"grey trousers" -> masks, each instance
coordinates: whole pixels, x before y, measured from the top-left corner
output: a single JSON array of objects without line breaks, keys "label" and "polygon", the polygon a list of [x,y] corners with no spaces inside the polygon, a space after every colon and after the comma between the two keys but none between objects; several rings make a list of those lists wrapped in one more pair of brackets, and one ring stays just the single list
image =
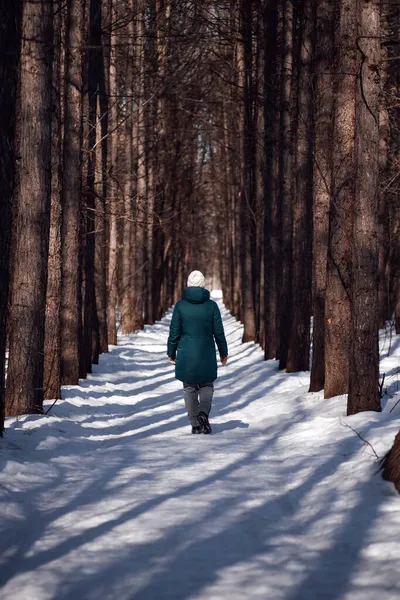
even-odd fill
[{"label": "grey trousers", "polygon": [[212,382],[204,384],[199,384],[183,383],[184,391],[184,397],[186,409],[188,413],[188,417],[191,424],[194,427],[199,425],[197,418],[198,412],[203,412],[208,415],[210,414],[214,388],[214,384]]}]

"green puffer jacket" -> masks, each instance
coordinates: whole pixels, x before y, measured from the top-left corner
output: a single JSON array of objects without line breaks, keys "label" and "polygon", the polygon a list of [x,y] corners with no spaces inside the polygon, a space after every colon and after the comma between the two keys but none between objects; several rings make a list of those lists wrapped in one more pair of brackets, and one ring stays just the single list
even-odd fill
[{"label": "green puffer jacket", "polygon": [[176,361],[175,375],[177,379],[186,383],[206,383],[213,382],[217,377],[217,364],[214,340],[215,338],[221,359],[229,355],[220,312],[218,305],[210,299],[210,292],[200,287],[189,287],[184,289],[183,299],[178,302],[175,306],[170,327],[170,332],[168,340],[168,356]]}]

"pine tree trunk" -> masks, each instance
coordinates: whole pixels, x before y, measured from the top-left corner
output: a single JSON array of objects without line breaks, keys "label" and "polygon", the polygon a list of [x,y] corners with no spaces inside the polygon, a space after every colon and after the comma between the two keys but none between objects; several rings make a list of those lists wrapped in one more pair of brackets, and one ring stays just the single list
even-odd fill
[{"label": "pine tree trunk", "polygon": [[298,122],[296,136],[296,153],[295,166],[296,178],[294,192],[292,270],[292,289],[293,303],[290,342],[286,368],[287,372],[305,371],[309,369],[310,329],[311,306],[312,224],[312,178],[313,126],[312,77],[314,21],[312,2],[308,0],[301,5],[300,28],[301,43],[298,85]]},{"label": "pine tree trunk", "polygon": [[276,146],[279,133],[276,109],[277,72],[277,28],[278,24],[277,1],[269,3],[264,10],[265,43],[264,48],[264,109],[265,149],[265,164],[263,185],[264,189],[264,302],[265,310],[264,314],[265,326],[264,336],[265,340],[264,355],[266,360],[276,358],[278,349],[277,288],[278,242],[278,193],[275,169]]},{"label": "pine tree trunk", "polygon": [[60,336],[61,296],[61,270],[62,266],[61,245],[61,233],[62,219],[61,204],[62,132],[61,111],[62,83],[61,63],[62,33],[62,13],[60,3],[55,4],[54,27],[53,92],[52,145],[51,211],[48,267],[48,281],[47,285],[45,326],[44,399],[61,399],[61,340]]},{"label": "pine tree trunk", "polygon": [[95,217],[95,228],[96,232],[95,243],[95,288],[96,304],[99,334],[99,347],[100,353],[108,353],[107,308],[107,226],[106,203],[109,187],[107,163],[108,159],[108,136],[109,106],[115,99],[109,99],[110,51],[111,29],[112,20],[111,9],[111,0],[102,0],[102,47],[99,86],[99,113],[97,119],[97,138],[102,143],[97,142],[97,151],[96,161],[99,181],[95,201],[96,210]]},{"label": "pine tree trunk", "polygon": [[400,431],[396,436],[394,443],[391,449],[385,458],[383,465],[383,478],[388,481],[392,482],[395,486],[398,492],[400,493]]},{"label": "pine tree trunk", "polygon": [[353,0],[340,0],[340,22],[335,43],[338,55],[336,64],[333,149],[333,188],[330,206],[330,222],[325,305],[325,383],[324,394],[326,398],[348,393],[349,369],[350,315],[350,259],[352,232],[351,221],[351,212],[354,204],[355,186],[355,150],[354,146],[355,128],[355,93],[358,68],[356,43],[357,29],[357,6]]},{"label": "pine tree trunk", "polygon": [[243,26],[244,76],[243,99],[244,118],[243,139],[243,185],[240,200],[241,234],[241,286],[242,308],[242,320],[244,327],[242,342],[254,341],[256,337],[256,328],[254,298],[253,260],[254,256],[253,247],[255,240],[254,205],[253,138],[254,134],[253,127],[253,99],[252,95],[253,81],[252,65],[253,61],[252,34],[253,15],[251,4],[243,0],[242,10]]},{"label": "pine tree trunk", "polygon": [[381,57],[380,52],[380,5],[366,0],[361,0],[357,47],[362,59],[357,84],[356,119],[356,183],[355,201],[353,208],[353,233],[351,251],[352,274],[351,279],[351,344],[349,372],[349,388],[347,414],[354,414],[363,411],[380,411],[379,383],[378,308],[378,242],[377,238],[378,224],[377,220],[379,189],[379,118],[380,84],[379,66]]},{"label": "pine tree trunk", "polygon": [[18,65],[20,49],[22,6],[20,0],[6,0],[1,3],[0,10],[0,437],[2,433],[4,424],[5,366],[8,307],[9,272],[9,260],[11,236],[11,217],[12,197],[14,182],[14,170],[15,158],[14,147]]},{"label": "pine tree trunk", "polygon": [[82,59],[83,37],[83,5],[81,0],[70,0],[67,7],[65,83],[64,121],[63,172],[62,203],[62,272],[61,309],[61,380],[63,385],[76,385],[79,380],[79,367],[81,324],[81,257],[80,238],[81,213],[82,173]]},{"label": "pine tree trunk", "polygon": [[96,143],[98,94],[100,89],[102,44],[101,33],[101,0],[90,0],[90,8],[88,46],[88,117],[88,152],[85,194],[86,206],[85,256],[84,261],[85,283],[83,314],[83,342],[82,353],[84,364],[85,373],[92,373],[92,363],[98,363],[100,341],[99,336],[95,290],[95,214],[96,172],[101,170],[101,166],[96,164]]},{"label": "pine tree trunk", "polygon": [[[117,297],[117,205],[118,199],[117,164],[118,132],[113,130],[116,128],[118,115],[117,110],[117,84],[116,61],[116,39],[117,33],[112,31],[110,67],[110,89],[111,103],[109,125],[110,132],[109,143],[111,180],[110,183],[108,208],[109,228],[108,264],[107,283],[107,310],[108,340],[109,344],[116,345],[117,341],[116,311]],[[113,23],[116,23],[116,6],[114,0],[113,5]]]},{"label": "pine tree trunk", "polygon": [[293,40],[294,24],[293,5],[290,0],[284,0],[283,13],[282,73],[281,78],[280,101],[281,110],[280,114],[279,151],[279,199],[281,216],[282,238],[281,279],[280,283],[278,316],[279,322],[279,345],[278,356],[280,369],[286,368],[290,331],[291,299],[291,281],[292,227],[293,221],[291,191],[291,170],[292,166],[291,145],[291,116],[292,112],[291,91],[291,86],[293,63]]},{"label": "pine tree trunk", "polygon": [[144,33],[143,16],[143,8],[141,8],[138,20],[138,40],[140,40],[140,47],[138,48],[136,57],[138,78],[137,87],[138,101],[137,150],[138,156],[137,179],[137,190],[135,210],[136,243],[135,252],[135,305],[134,309],[135,321],[135,330],[143,328],[144,283],[145,235],[146,170],[145,150],[146,146],[145,139],[144,104],[144,73],[145,69],[144,60],[143,33]]},{"label": "pine tree trunk", "polygon": [[[122,226],[122,282],[121,305],[121,325],[123,334],[129,334],[134,332],[134,323],[133,304],[134,300],[132,258],[134,251],[132,244],[133,239],[132,230],[134,226],[133,215],[133,150],[133,82],[134,52],[133,45],[130,45],[127,50],[127,60],[125,82],[125,86],[127,97],[127,118],[124,129],[125,174],[124,189],[124,216]],[[128,25],[129,31],[129,37],[133,40],[135,35],[134,28],[134,22],[132,18]]]},{"label": "pine tree trunk", "polygon": [[333,92],[334,26],[336,14],[334,4],[331,0],[318,0],[316,10],[316,53],[315,60],[316,80],[315,103],[315,141],[313,183],[313,344],[310,392],[315,392],[323,389],[325,380],[325,296],[327,265],[329,222],[329,208],[332,189],[332,147],[333,125]]},{"label": "pine tree trunk", "polygon": [[17,192],[18,216],[11,306],[9,360],[6,395],[6,414],[11,415],[43,412],[43,379],[45,312],[51,193],[51,138],[53,15],[52,5],[47,1],[31,3],[25,3],[23,7],[20,91],[21,99],[21,132],[19,188]]}]

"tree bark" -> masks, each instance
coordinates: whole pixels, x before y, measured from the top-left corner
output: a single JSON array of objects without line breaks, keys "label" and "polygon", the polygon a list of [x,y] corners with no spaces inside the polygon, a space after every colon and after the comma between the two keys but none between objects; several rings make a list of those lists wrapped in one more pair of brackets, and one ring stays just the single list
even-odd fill
[{"label": "tree bark", "polygon": [[394,443],[391,449],[388,454],[387,454],[383,463],[383,478],[388,481],[392,482],[395,486],[398,492],[400,493],[400,431],[396,436]]},{"label": "tree bark", "polygon": [[256,335],[255,302],[255,284],[253,275],[255,234],[255,217],[254,213],[255,205],[254,157],[253,148],[254,143],[253,112],[253,53],[252,36],[253,14],[251,3],[243,0],[242,8],[243,32],[244,74],[243,101],[244,118],[243,137],[243,185],[240,198],[241,236],[241,286],[242,308],[242,320],[244,327],[242,342],[255,341]]},{"label": "tree bark", "polygon": [[380,7],[378,3],[361,0],[357,44],[361,62],[357,83],[356,116],[356,188],[352,215],[353,223],[351,254],[351,344],[349,372],[349,389],[347,411],[348,415],[364,411],[380,411],[379,382],[379,352],[378,341],[379,323],[378,284],[379,280],[378,261],[377,219],[379,190],[379,112],[380,90]]},{"label": "tree bark", "polygon": [[281,110],[280,114],[279,151],[279,198],[281,221],[282,250],[281,269],[281,277],[279,293],[280,305],[278,309],[279,329],[279,347],[278,354],[280,370],[286,368],[290,331],[291,299],[291,266],[292,244],[292,228],[293,220],[291,190],[291,170],[292,166],[291,143],[291,126],[292,100],[291,87],[293,64],[293,44],[294,24],[293,5],[290,0],[284,0],[283,13],[282,73],[281,78],[280,101]]},{"label": "tree bark", "polygon": [[[109,145],[110,159],[110,170],[111,176],[108,208],[109,230],[108,262],[107,285],[107,312],[108,340],[109,344],[116,345],[117,341],[116,309],[117,301],[117,247],[118,243],[117,236],[117,209],[118,195],[117,166],[118,131],[113,131],[117,125],[118,114],[117,107],[117,84],[116,61],[116,50],[117,32],[112,30],[111,37],[110,78],[110,91],[111,101],[109,127],[110,131]],[[113,17],[112,22],[116,24],[117,8],[113,0]]]},{"label": "tree bark", "polygon": [[333,189],[330,207],[330,221],[325,308],[325,385],[324,392],[325,398],[347,393],[349,378],[350,308],[350,259],[352,232],[351,216],[355,192],[355,150],[354,146],[355,126],[355,99],[356,79],[358,70],[356,41],[357,31],[357,6],[353,0],[340,0],[340,21],[335,46],[338,56],[336,61],[333,150]]},{"label": "tree bark", "polygon": [[61,337],[60,327],[61,305],[61,270],[62,266],[61,239],[62,214],[61,209],[62,129],[61,105],[62,89],[61,55],[62,43],[62,18],[61,2],[55,3],[54,25],[54,46],[52,95],[53,99],[52,136],[51,207],[48,268],[48,278],[46,300],[44,360],[44,399],[61,399]]},{"label": "tree bark", "polygon": [[12,297],[11,306],[9,360],[6,395],[6,414],[11,415],[43,412],[43,374],[44,352],[45,306],[47,279],[51,190],[51,137],[53,18],[52,4],[46,1],[25,3],[23,7],[20,91],[21,97],[21,131],[19,188],[17,192],[18,212]]},{"label": "tree bark", "polygon": [[15,155],[14,150],[16,105],[19,55],[20,51],[22,6],[21,0],[5,0],[0,7],[0,437],[2,433],[4,424],[5,368],[6,345],[8,312],[9,272],[9,261],[11,237],[11,228],[12,198],[14,183],[14,175]]},{"label": "tree bark", "polygon": [[82,173],[82,114],[83,109],[82,98],[83,5],[81,0],[70,0],[67,7],[65,77],[64,122],[63,163],[62,212],[62,279],[61,302],[61,380],[63,385],[76,385],[79,380],[79,367],[81,324],[81,296],[80,287],[81,283],[80,238],[81,213]]},{"label": "tree bark", "polygon": [[[136,115],[133,116],[133,94],[134,90],[133,86],[134,52],[133,45],[129,45],[126,54],[126,66],[125,87],[127,96],[126,111],[127,111],[124,132],[125,171],[126,171],[124,183],[124,211],[122,227],[122,282],[121,305],[121,326],[123,334],[129,334],[134,332],[134,316],[133,311],[134,299],[132,258],[135,250],[132,245],[133,239],[132,230],[134,226],[133,204],[133,119]],[[130,40],[134,40],[135,34],[133,16],[128,24],[129,36]],[[133,12],[133,5],[130,7]]]},{"label": "tree bark", "polygon": [[296,139],[295,171],[296,175],[294,191],[292,269],[292,291],[293,301],[290,341],[286,368],[287,372],[305,371],[309,369],[310,329],[311,305],[312,225],[312,184],[313,170],[312,166],[313,138],[312,66],[313,60],[314,13],[311,0],[302,3],[300,17],[300,60],[298,82],[298,113]]},{"label": "tree bark", "polygon": [[265,40],[264,51],[264,120],[265,142],[265,163],[263,183],[264,191],[264,316],[265,323],[264,338],[264,355],[266,360],[276,358],[278,349],[277,288],[277,269],[279,252],[278,237],[278,193],[275,169],[275,159],[279,132],[278,127],[276,103],[277,77],[277,42],[278,10],[277,1],[275,0],[265,6],[264,13]]},{"label": "tree bark", "polygon": [[100,351],[99,322],[97,315],[95,288],[95,207],[96,185],[96,173],[101,171],[101,166],[96,161],[97,122],[98,102],[102,72],[101,4],[101,0],[90,0],[90,8],[88,42],[88,109],[87,168],[85,192],[85,205],[86,217],[84,270],[85,278],[83,316],[83,341],[82,354],[84,370],[87,374],[92,372],[92,362],[97,364]]},{"label": "tree bark", "polygon": [[329,208],[332,190],[332,167],[333,105],[334,33],[334,27],[336,14],[334,2],[330,0],[318,0],[316,8],[316,45],[315,68],[316,75],[315,106],[315,138],[313,188],[313,344],[310,392],[315,392],[323,389],[325,381],[325,295],[327,267],[329,224]]}]

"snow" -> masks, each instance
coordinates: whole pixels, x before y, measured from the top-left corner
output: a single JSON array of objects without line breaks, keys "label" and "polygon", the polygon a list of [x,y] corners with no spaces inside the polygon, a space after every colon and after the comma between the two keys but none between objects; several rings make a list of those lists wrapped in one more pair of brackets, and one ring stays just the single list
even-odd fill
[{"label": "snow", "polygon": [[[264,362],[261,350],[254,343],[241,344],[242,328],[224,308],[219,295],[230,351],[228,366],[220,369],[212,415],[213,436],[192,436],[184,409],[181,386],[174,378],[173,368],[166,360],[165,353],[171,310],[161,322],[133,336],[120,336],[120,345],[102,357],[93,374],[78,386],[64,388],[63,397],[46,416],[31,416],[7,420],[7,432],[0,444],[1,499],[0,518],[0,598],[6,600],[190,599],[331,600],[392,600],[400,598],[399,563],[400,499],[392,486],[381,479],[378,460],[391,446],[400,425],[400,338],[381,331],[381,371],[386,373],[384,411],[346,417],[346,397],[323,400],[322,394],[308,393],[309,373],[279,373],[276,361]],[[364,443],[357,432],[372,445]]]}]

